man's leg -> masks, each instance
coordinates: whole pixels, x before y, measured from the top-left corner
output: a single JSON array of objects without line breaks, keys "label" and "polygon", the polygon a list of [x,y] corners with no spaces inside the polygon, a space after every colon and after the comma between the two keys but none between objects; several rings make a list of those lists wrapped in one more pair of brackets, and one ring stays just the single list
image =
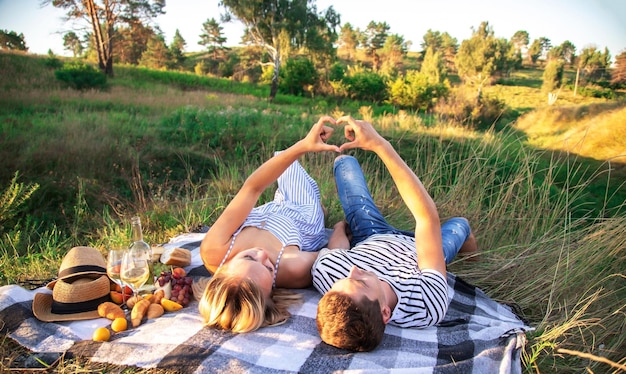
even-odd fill
[{"label": "man's leg", "polygon": [[454,217],[445,222],[441,227],[443,250],[446,264],[448,264],[461,252],[464,254],[473,254],[477,252],[477,246],[475,238],[472,232],[468,220],[462,217]]},{"label": "man's leg", "polygon": [[335,158],[334,169],[334,174],[338,195],[347,221],[352,235],[349,245],[353,246],[374,234],[381,233],[399,233],[401,232],[388,224],[381,213],[376,206],[367,186],[363,172],[358,162],[354,157],[346,155],[342,155]]}]

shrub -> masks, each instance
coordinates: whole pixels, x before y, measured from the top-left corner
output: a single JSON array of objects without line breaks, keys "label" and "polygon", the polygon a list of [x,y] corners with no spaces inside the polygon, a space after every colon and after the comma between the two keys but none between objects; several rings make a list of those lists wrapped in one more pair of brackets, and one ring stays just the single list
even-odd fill
[{"label": "shrub", "polygon": [[564,62],[559,60],[552,60],[548,62],[548,63],[544,71],[543,76],[543,81],[542,90],[544,93],[548,93],[556,89],[560,88],[563,80],[564,72]]},{"label": "shrub", "polygon": [[489,96],[479,97],[473,90],[467,89],[456,89],[444,100],[440,100],[435,107],[435,111],[442,116],[442,118],[463,124],[470,129],[489,128],[495,124],[498,130],[498,121],[506,117],[510,114],[510,110],[504,102],[495,97]]},{"label": "shrub", "polygon": [[402,108],[407,108],[429,110],[434,106],[439,98],[446,97],[448,93],[448,89],[446,85],[442,83],[432,83],[427,75],[414,70],[407,72],[405,76],[401,76],[395,79],[389,86],[389,102]]},{"label": "shrub", "polygon": [[63,82],[68,86],[74,89],[80,90],[93,89],[105,89],[107,86],[107,82],[106,75],[92,66],[82,62],[71,62],[63,64],[63,67],[55,71],[55,75],[57,79]]},{"label": "shrub", "polygon": [[357,100],[363,100],[377,103],[384,102],[387,98],[387,91],[385,82],[382,76],[374,72],[368,71],[361,71],[344,77],[343,80],[347,94],[351,98]]},{"label": "shrub", "polygon": [[293,58],[287,60],[284,66],[280,71],[281,78],[279,82],[279,88],[281,92],[301,96],[305,95],[305,91],[312,91],[307,88],[314,86],[318,78],[318,75],[312,62],[306,58]]}]

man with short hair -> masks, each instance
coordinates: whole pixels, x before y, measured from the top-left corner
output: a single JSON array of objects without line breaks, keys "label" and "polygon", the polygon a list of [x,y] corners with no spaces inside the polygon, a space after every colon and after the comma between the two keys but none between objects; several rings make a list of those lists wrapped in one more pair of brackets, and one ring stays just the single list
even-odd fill
[{"label": "man with short hair", "polygon": [[435,204],[419,179],[402,159],[388,141],[378,134],[370,123],[347,116],[337,120],[337,124],[346,123],[344,133],[349,142],[340,146],[340,150],[359,148],[376,153],[387,167],[402,198],[414,217],[416,226],[414,233],[399,230],[389,225],[375,205],[358,162],[354,157],[343,155],[336,158],[334,168],[337,189],[346,220],[337,223],[326,249],[321,250],[312,268],[313,284],[323,296],[318,304],[317,324],[322,340],[328,344],[353,351],[370,351],[376,348],[382,340],[386,324],[391,323],[400,327],[424,328],[439,323],[444,317],[448,307],[448,288],[446,280],[446,265],[460,252],[471,254],[478,250],[467,219],[461,217],[453,218],[441,225]]}]

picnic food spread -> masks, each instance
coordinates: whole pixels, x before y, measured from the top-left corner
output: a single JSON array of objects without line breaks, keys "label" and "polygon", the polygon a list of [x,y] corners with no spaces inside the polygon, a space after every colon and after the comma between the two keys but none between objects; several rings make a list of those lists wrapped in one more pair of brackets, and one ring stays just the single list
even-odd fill
[{"label": "picnic food spread", "polygon": [[91,247],[79,246],[71,249],[64,258],[56,279],[46,286],[53,291],[36,293],[32,307],[34,315],[40,320],[46,322],[56,322],[103,318],[111,320],[110,327],[100,327],[94,330],[92,339],[96,341],[108,341],[114,333],[137,327],[147,320],[157,318],[164,314],[177,311],[188,305],[193,296],[193,278],[186,275],[185,269],[178,266],[188,266],[191,262],[191,251],[181,248],[173,248],[164,252],[157,246],[155,252],[160,258],[152,257],[150,262],[161,263],[163,268],[166,263],[169,267],[161,272],[156,280],[150,279],[150,289],[155,290],[144,294],[134,294],[130,287],[115,282],[107,275],[107,263],[99,250]]},{"label": "picnic food spread", "polygon": [[[127,291],[127,287],[123,287],[111,282],[112,288],[111,294],[113,301],[102,302],[98,307],[98,316],[112,320],[110,328],[113,332],[125,331],[129,326],[126,313],[122,307],[125,306],[130,312],[130,325],[134,328],[138,327],[146,320],[157,318],[161,316],[166,312],[175,312],[185,307],[193,296],[192,286],[193,278],[187,276],[186,272],[183,268],[177,267],[169,271],[162,271],[155,283],[155,290],[152,294],[131,296],[132,292]],[[103,341],[108,341],[110,335],[103,340],[106,334],[94,332],[94,340]]]}]

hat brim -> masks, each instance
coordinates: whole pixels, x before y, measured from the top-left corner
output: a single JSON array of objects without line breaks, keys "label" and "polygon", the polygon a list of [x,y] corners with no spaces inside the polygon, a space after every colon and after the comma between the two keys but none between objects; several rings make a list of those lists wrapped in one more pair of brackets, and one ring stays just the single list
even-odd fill
[{"label": "hat brim", "polygon": [[52,312],[53,295],[48,293],[36,293],[33,300],[32,309],[36,318],[44,322],[55,322],[70,321],[96,319],[100,317],[97,309],[95,310],[69,314],[56,314]]}]

